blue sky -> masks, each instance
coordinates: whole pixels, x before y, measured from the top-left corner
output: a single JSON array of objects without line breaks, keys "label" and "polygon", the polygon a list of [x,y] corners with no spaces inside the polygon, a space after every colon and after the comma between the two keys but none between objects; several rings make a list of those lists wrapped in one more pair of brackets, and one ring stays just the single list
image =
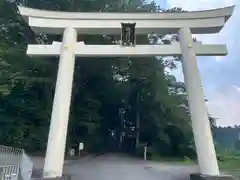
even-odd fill
[{"label": "blue sky", "polygon": [[[225,126],[237,124],[240,124],[240,36],[238,33],[240,26],[240,0],[155,0],[160,6],[165,8],[176,7],[181,7],[186,10],[192,11],[219,8],[227,6],[236,5],[235,10],[232,17],[226,24],[222,31],[218,34],[210,35],[196,35],[197,39],[204,43],[215,44],[227,44],[229,54],[224,57],[198,57],[199,68],[204,88],[204,92],[208,100],[207,105],[209,110],[212,115],[218,118],[217,123],[219,125]],[[178,69],[173,71],[173,73],[179,80],[183,81],[183,77],[182,72],[180,64]]]}]

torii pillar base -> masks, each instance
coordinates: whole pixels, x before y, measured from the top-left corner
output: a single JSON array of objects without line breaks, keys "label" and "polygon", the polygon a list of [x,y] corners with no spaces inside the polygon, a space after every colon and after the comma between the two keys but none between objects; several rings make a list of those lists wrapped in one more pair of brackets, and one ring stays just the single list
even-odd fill
[{"label": "torii pillar base", "polygon": [[190,180],[235,180],[235,178],[233,176],[229,175],[225,175],[213,176],[209,175],[197,174],[191,174],[190,176]]}]

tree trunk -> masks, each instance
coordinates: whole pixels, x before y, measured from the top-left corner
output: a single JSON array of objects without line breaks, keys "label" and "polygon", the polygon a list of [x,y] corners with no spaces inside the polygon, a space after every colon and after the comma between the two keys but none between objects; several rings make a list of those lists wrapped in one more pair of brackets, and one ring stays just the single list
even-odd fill
[{"label": "tree trunk", "polygon": [[139,133],[140,127],[140,119],[139,104],[139,94],[137,91],[137,99],[136,114],[136,141],[135,148],[139,147],[140,139],[139,141],[140,131]]},{"label": "tree trunk", "polygon": [[119,136],[119,140],[118,149],[121,150],[122,143],[123,139],[123,132],[124,128],[123,125],[124,127],[124,122],[123,115],[121,110],[119,110],[120,120],[120,125]]}]

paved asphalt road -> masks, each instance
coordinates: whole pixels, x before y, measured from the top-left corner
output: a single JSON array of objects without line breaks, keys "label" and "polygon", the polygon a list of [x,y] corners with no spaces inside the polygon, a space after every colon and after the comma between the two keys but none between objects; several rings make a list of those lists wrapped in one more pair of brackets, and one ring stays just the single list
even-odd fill
[{"label": "paved asphalt road", "polygon": [[[198,172],[198,167],[194,166],[175,164],[162,163],[150,161],[145,161],[127,157],[124,157],[120,155],[103,155],[103,156],[84,158],[80,160],[71,160],[65,161],[64,169],[64,173],[71,174],[72,176],[72,180],[189,180],[189,174],[193,172]],[[37,168],[43,168],[43,158],[32,158]]]}]

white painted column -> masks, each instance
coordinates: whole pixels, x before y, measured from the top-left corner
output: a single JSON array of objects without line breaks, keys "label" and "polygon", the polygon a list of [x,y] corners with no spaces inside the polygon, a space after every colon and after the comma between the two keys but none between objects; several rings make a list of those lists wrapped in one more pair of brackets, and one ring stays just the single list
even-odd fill
[{"label": "white painted column", "polygon": [[52,112],[48,141],[44,169],[44,177],[57,177],[62,176],[62,173],[64,161],[65,150],[67,131],[69,116],[72,88],[73,79],[75,62],[75,54],[74,47],[76,43],[77,39],[77,31],[73,28],[66,28],[63,35],[63,40],[61,49],[56,85],[54,98]]},{"label": "white painted column", "polygon": [[211,175],[219,175],[219,169],[217,160],[211,131],[205,102],[205,98],[201,83],[196,57],[196,55],[192,48],[192,36],[189,28],[185,27],[180,29],[179,34],[179,38],[182,51],[182,65],[184,77],[186,88],[188,95],[188,100],[191,117],[193,132],[200,170],[202,174]]}]

